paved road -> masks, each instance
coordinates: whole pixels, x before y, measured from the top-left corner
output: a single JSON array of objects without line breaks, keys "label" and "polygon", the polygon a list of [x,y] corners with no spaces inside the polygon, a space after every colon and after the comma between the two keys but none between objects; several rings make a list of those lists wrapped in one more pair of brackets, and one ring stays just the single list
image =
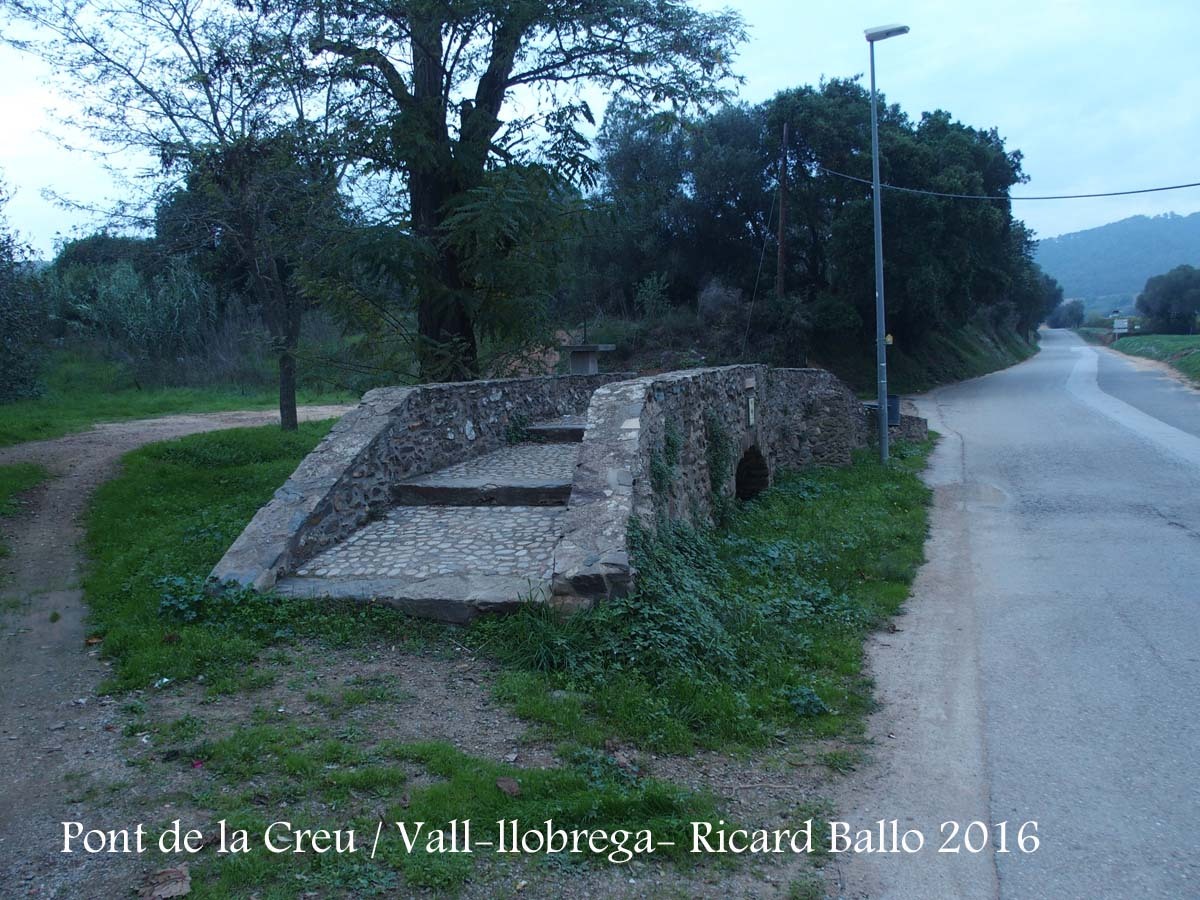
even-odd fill
[{"label": "paved road", "polygon": [[928,556],[900,631],[875,638],[869,651],[884,708],[871,725],[883,762],[845,804],[857,822],[896,818],[936,839],[943,820],[1038,821],[1041,848],[1029,855],[993,851],[973,855],[920,852],[840,861],[846,896],[1057,898],[1200,897],[1200,395],[1161,374],[1060,331],[1050,331],[1037,357],[1004,372],[936,391],[918,404],[944,438],[928,474],[936,495]]}]

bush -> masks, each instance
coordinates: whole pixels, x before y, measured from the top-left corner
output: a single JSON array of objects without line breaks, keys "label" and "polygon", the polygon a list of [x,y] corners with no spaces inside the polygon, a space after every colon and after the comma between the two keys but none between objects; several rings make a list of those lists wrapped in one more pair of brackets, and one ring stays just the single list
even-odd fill
[{"label": "bush", "polygon": [[1137,310],[1149,319],[1150,329],[1156,333],[1173,334],[1191,334],[1196,332],[1198,316],[1200,316],[1200,270],[1188,265],[1181,265],[1164,274],[1148,279],[1144,289],[1137,299]]},{"label": "bush", "polygon": [[161,272],[149,279],[143,278],[129,261],[100,265],[77,265],[50,272],[46,278],[46,289],[56,316],[64,329],[82,336],[105,339],[136,364],[174,359],[201,348],[217,321],[217,297],[212,288],[182,259],[171,259]]},{"label": "bush", "polygon": [[[0,402],[8,402],[33,396],[41,392],[38,377],[41,359],[39,340],[43,319],[40,305],[26,269],[25,252],[16,239],[4,227],[4,223],[0,220]],[[0,208],[8,199],[0,185]]]},{"label": "bush", "polygon": [[1078,299],[1065,302],[1056,307],[1048,316],[1047,323],[1051,328],[1076,328],[1083,324],[1085,313],[1083,301]]}]

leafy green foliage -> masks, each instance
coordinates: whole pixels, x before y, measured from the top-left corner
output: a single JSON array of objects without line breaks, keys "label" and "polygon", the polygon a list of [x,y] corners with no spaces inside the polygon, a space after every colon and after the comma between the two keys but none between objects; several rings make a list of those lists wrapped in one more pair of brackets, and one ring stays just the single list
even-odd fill
[{"label": "leafy green foliage", "polygon": [[[565,311],[586,308],[601,296],[610,315],[633,319],[641,287],[650,276],[664,275],[669,306],[629,336],[642,345],[632,351],[647,365],[678,365],[647,356],[667,349],[696,352],[711,362],[756,360],[779,365],[806,365],[810,357],[837,369],[848,380],[866,380],[874,366],[843,349],[869,344],[875,324],[868,93],[857,80],[835,79],[818,85],[788,90],[761,104],[728,106],[689,118],[649,115],[631,105],[612,104],[598,138],[605,192],[591,214],[600,222],[571,273],[572,293],[562,299]],[[966,327],[1028,341],[1048,310],[1058,302],[1057,286],[1033,265],[1031,233],[1012,215],[1007,192],[1024,180],[1019,152],[1008,150],[995,130],[971,128],[939,110],[914,121],[885,102],[881,122],[881,155],[886,182],[948,193],[989,194],[1001,199],[974,203],[894,192],[886,196],[883,227],[890,332],[913,357],[931,354],[930,337],[956,338]],[[779,285],[764,260],[777,257],[780,177],[787,180],[784,283]],[[788,125],[787,168],[781,169],[781,136]]]},{"label": "leafy green foliage", "polygon": [[683,441],[682,436],[675,424],[669,421],[665,427],[661,448],[652,452],[649,467],[652,487],[655,493],[661,496],[666,495],[677,472]]},{"label": "leafy green foliage", "polygon": [[[141,213],[140,225],[149,226],[148,207],[157,205],[157,226],[171,254],[217,260],[206,272],[208,285],[193,277],[192,266],[167,267],[153,286],[134,269],[102,263],[91,304],[75,304],[81,318],[122,336],[146,352],[169,354],[212,306],[211,288],[239,296],[259,312],[278,358],[282,428],[296,427],[296,350],[307,300],[301,296],[293,273],[323,241],[321,231],[342,212],[337,182],[344,169],[329,119],[330,109],[341,106],[319,66],[311,66],[294,17],[274,8],[255,9],[243,4],[197,4],[180,0],[120,0],[103,8],[35,0],[5,7],[11,17],[29,27],[34,37],[19,46],[48,62],[80,102],[79,125],[105,146],[142,148],[160,163],[150,191],[122,209],[127,221]],[[75,257],[104,257],[115,245],[99,241]]]},{"label": "leafy green foliage", "polygon": [[14,235],[9,232],[1,213],[9,198],[4,186],[0,182],[0,403],[31,397],[39,393],[41,388],[38,377],[42,360],[38,342],[44,318],[28,272],[25,268],[25,251]]},{"label": "leafy green foliage", "polygon": [[714,497],[720,497],[733,469],[733,444],[728,429],[716,414],[711,411],[706,411],[704,421],[706,442],[705,446],[706,462],[708,470],[711,490]]},{"label": "leafy green foliage", "polygon": [[1083,324],[1085,314],[1084,303],[1080,298],[1065,302],[1053,309],[1046,322],[1049,326],[1055,328],[1075,328]]},{"label": "leafy green foliage", "polygon": [[209,284],[182,258],[166,259],[154,274],[143,275],[127,260],[101,264],[62,264],[61,257],[42,282],[52,314],[66,335],[109,341],[112,354],[133,361],[135,370],[144,368],[146,364],[169,364],[184,354],[198,352],[211,337],[218,315],[218,297]]},{"label": "leafy green foliage", "polygon": [[1150,330],[1168,334],[1192,334],[1196,332],[1200,321],[1200,270],[1189,265],[1181,265],[1164,274],[1151,277],[1137,300],[1137,310],[1147,318]]},{"label": "leafy green foliage", "polygon": [[[389,7],[351,6],[313,9],[310,3],[283,4],[306,18],[312,50],[341,61],[340,76],[354,88],[356,101],[351,123],[359,156],[375,169],[406,176],[422,378],[434,381],[458,380],[479,374],[478,331],[504,327],[551,271],[537,239],[549,222],[537,213],[547,195],[544,185],[523,197],[530,176],[592,188],[596,172],[581,125],[593,121],[592,109],[572,88],[583,82],[619,92],[634,102],[682,108],[723,98],[734,49],[745,35],[740,18],[733,11],[703,12],[679,0],[591,0],[569,6],[486,2],[463,5],[408,2]],[[519,113],[508,102],[511,90],[531,88],[535,108]]]},{"label": "leafy green foliage", "polygon": [[564,620],[537,604],[503,620],[480,623],[471,638],[518,672],[501,680],[499,695],[549,730],[588,745],[611,733],[663,752],[687,752],[695,746],[762,745],[780,730],[801,728],[820,735],[855,729],[870,700],[860,672],[863,632],[900,606],[923,552],[927,491],[917,477],[926,448],[897,447],[897,463],[886,470],[861,453],[852,467],[786,475],[752,502],[738,506],[722,529],[701,530],[662,521],[652,533],[636,527],[629,538],[639,577],[637,591]]}]

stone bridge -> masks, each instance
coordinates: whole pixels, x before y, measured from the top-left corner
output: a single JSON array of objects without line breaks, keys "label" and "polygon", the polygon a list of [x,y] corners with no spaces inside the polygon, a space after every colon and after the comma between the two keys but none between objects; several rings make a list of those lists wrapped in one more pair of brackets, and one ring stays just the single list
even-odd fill
[{"label": "stone bridge", "polygon": [[[462,622],[481,612],[509,609],[530,600],[572,609],[630,590],[635,577],[626,540],[632,519],[651,529],[664,519],[708,523],[719,505],[751,497],[769,485],[779,468],[849,464],[853,448],[866,444],[871,426],[861,404],[841,382],[824,370],[741,365],[635,377],[625,374],[551,376],[372,390],[339,422],[254,518],[212,572],[212,579],[295,596],[349,598],[389,603],[415,614]],[[924,421],[906,416],[897,431],[907,437],[924,437]]]}]

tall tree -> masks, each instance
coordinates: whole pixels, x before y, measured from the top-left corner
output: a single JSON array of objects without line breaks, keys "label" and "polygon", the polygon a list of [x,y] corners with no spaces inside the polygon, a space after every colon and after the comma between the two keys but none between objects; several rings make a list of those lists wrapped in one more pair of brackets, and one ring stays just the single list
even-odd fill
[{"label": "tall tree", "polygon": [[[593,172],[580,124],[593,118],[582,92],[584,85],[619,91],[626,99],[681,107],[721,99],[733,52],[744,36],[741,18],[731,11],[701,13],[682,0],[583,0],[567,3],[532,0],[336,0],[319,0],[312,14],[312,50],[340,58],[366,103],[361,120],[372,125],[360,152],[381,170],[402,174],[406,182],[412,234],[423,247],[415,267],[421,376],[434,381],[472,378],[478,373],[477,320],[480,312],[449,220],[472,193],[485,186],[488,169],[515,163],[545,162],[558,174],[587,185]],[[296,9],[313,7],[305,0]]]},{"label": "tall tree", "polygon": [[1151,330],[1163,333],[1191,334],[1196,332],[1197,318],[1200,314],[1200,270],[1188,265],[1180,265],[1166,273],[1149,278],[1136,302],[1138,311],[1149,318]]},{"label": "tall tree", "polygon": [[190,195],[191,233],[233,257],[238,286],[260,308],[279,359],[281,420],[284,429],[296,428],[295,355],[304,303],[292,277],[308,232],[320,213],[336,205],[337,181],[343,171],[332,143],[336,95],[331,82],[307,64],[307,51],[298,37],[301,17],[273,10],[260,15],[245,7],[199,0],[115,0],[100,7],[78,0],[13,0],[5,6],[10,15],[36,28],[36,39],[9,43],[44,57],[63,77],[60,85],[78,99],[83,113],[76,123],[109,147],[143,149],[154,190],[133,213],[134,222],[153,223],[151,209],[182,190]]}]

